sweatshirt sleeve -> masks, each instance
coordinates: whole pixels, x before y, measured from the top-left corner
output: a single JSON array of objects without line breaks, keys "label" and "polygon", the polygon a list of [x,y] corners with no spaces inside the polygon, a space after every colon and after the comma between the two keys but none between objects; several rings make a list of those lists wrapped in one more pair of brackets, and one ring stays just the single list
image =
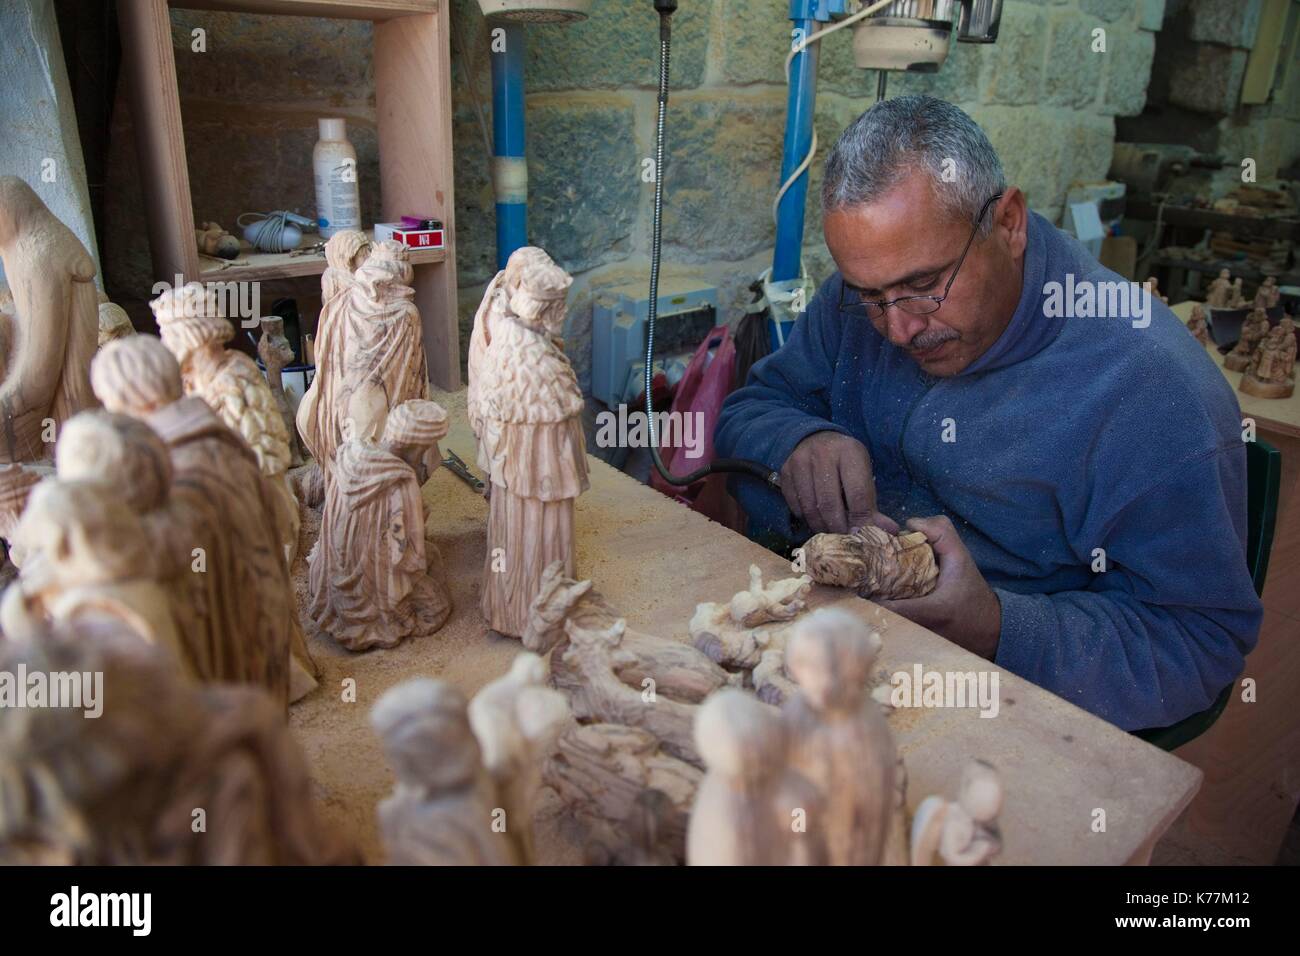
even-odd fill
[{"label": "sweatshirt sleeve", "polygon": [[[831,421],[830,391],[836,364],[840,329],[838,309],[839,277],[834,277],[822,285],[782,347],[753,365],[745,386],[732,393],[725,401],[715,433],[715,446],[718,456],[754,460],[777,472],[795,448],[805,437],[819,431],[832,430],[848,435],[849,430]],[[751,521],[750,535],[772,534],[791,539],[788,510],[780,493],[749,477],[736,477],[731,488]]]},{"label": "sweatshirt sleeve", "polygon": [[1245,563],[1245,449],[1222,447],[1191,462],[1115,512],[1095,539],[1105,551],[1106,571],[1095,574],[1088,589],[1047,594],[1021,594],[999,587],[1003,622],[995,663],[1126,730],[1168,726],[1208,707],[1218,694],[1242,672],[1245,656],[1256,644],[1263,611]]}]

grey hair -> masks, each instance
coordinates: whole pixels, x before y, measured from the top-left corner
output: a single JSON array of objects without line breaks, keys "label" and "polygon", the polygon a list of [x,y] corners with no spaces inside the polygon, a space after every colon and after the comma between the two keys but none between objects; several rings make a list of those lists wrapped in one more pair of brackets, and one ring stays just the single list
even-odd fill
[{"label": "grey hair", "polygon": [[[821,195],[823,213],[875,201],[896,185],[911,169],[922,168],[932,177],[938,202],[951,219],[973,223],[987,200],[1007,189],[1002,164],[984,132],[963,110],[945,101],[925,95],[907,95],[878,102],[845,129],[827,157]],[[985,237],[992,228],[992,216],[982,221],[980,235]]]}]

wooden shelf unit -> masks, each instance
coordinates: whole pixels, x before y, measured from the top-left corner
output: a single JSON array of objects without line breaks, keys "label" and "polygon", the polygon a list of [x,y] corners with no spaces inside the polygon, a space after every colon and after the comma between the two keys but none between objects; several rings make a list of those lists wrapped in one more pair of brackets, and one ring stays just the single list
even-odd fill
[{"label": "wooden shelf unit", "polygon": [[[291,253],[265,253],[253,252],[246,242],[241,242],[241,253],[237,259],[224,262],[210,258],[200,259],[200,277],[204,280],[222,281],[231,280],[264,281],[322,275],[326,264],[323,253],[296,256]],[[429,249],[411,248],[410,261],[414,266],[447,261],[446,248]],[[366,230],[367,234],[373,239],[373,230]],[[310,246],[305,240],[299,247]],[[311,237],[314,242],[319,237]]]},{"label": "wooden shelf unit", "polygon": [[223,269],[199,257],[194,238],[194,219],[168,7],[261,14],[367,19],[374,22],[374,65],[383,221],[395,221],[407,213],[439,218],[447,229],[445,250],[413,252],[415,302],[420,310],[431,381],[440,388],[455,390],[461,384],[456,282],[451,95],[448,4],[442,0],[118,0],[123,49],[123,70],[127,72],[155,277],[168,282],[178,274],[188,281],[248,281],[318,275],[325,269],[322,257],[290,257],[286,254],[252,256],[257,265]]}]

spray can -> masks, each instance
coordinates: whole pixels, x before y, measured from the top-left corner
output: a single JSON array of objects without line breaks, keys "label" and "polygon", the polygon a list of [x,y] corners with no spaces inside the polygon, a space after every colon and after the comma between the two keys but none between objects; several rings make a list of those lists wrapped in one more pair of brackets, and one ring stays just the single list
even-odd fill
[{"label": "spray can", "polygon": [[361,223],[355,149],[346,137],[345,119],[340,118],[322,118],[318,120],[320,138],[313,149],[313,160],[319,233],[324,238],[329,238],[340,230],[361,229]]}]

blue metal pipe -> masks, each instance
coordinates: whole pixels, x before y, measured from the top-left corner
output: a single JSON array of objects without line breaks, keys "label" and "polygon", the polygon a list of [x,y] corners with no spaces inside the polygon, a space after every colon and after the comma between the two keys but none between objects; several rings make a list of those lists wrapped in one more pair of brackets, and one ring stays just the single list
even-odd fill
[{"label": "blue metal pipe", "polygon": [[[807,155],[812,139],[816,94],[816,79],[819,44],[815,43],[796,54],[791,63],[780,183],[785,183]],[[771,279],[776,282],[798,278],[801,272],[801,260],[809,171],[805,170],[783,195],[778,205],[774,258]],[[809,36],[816,28],[816,20],[809,18],[792,20],[795,29],[803,31],[800,36]]]},{"label": "blue metal pipe", "polygon": [[493,183],[496,201],[497,266],[502,270],[513,251],[527,244],[527,168],[525,156],[525,110],[524,87],[525,29],[524,24],[495,19],[489,21],[490,30],[504,29],[504,50],[492,52],[491,63],[493,98]]}]

